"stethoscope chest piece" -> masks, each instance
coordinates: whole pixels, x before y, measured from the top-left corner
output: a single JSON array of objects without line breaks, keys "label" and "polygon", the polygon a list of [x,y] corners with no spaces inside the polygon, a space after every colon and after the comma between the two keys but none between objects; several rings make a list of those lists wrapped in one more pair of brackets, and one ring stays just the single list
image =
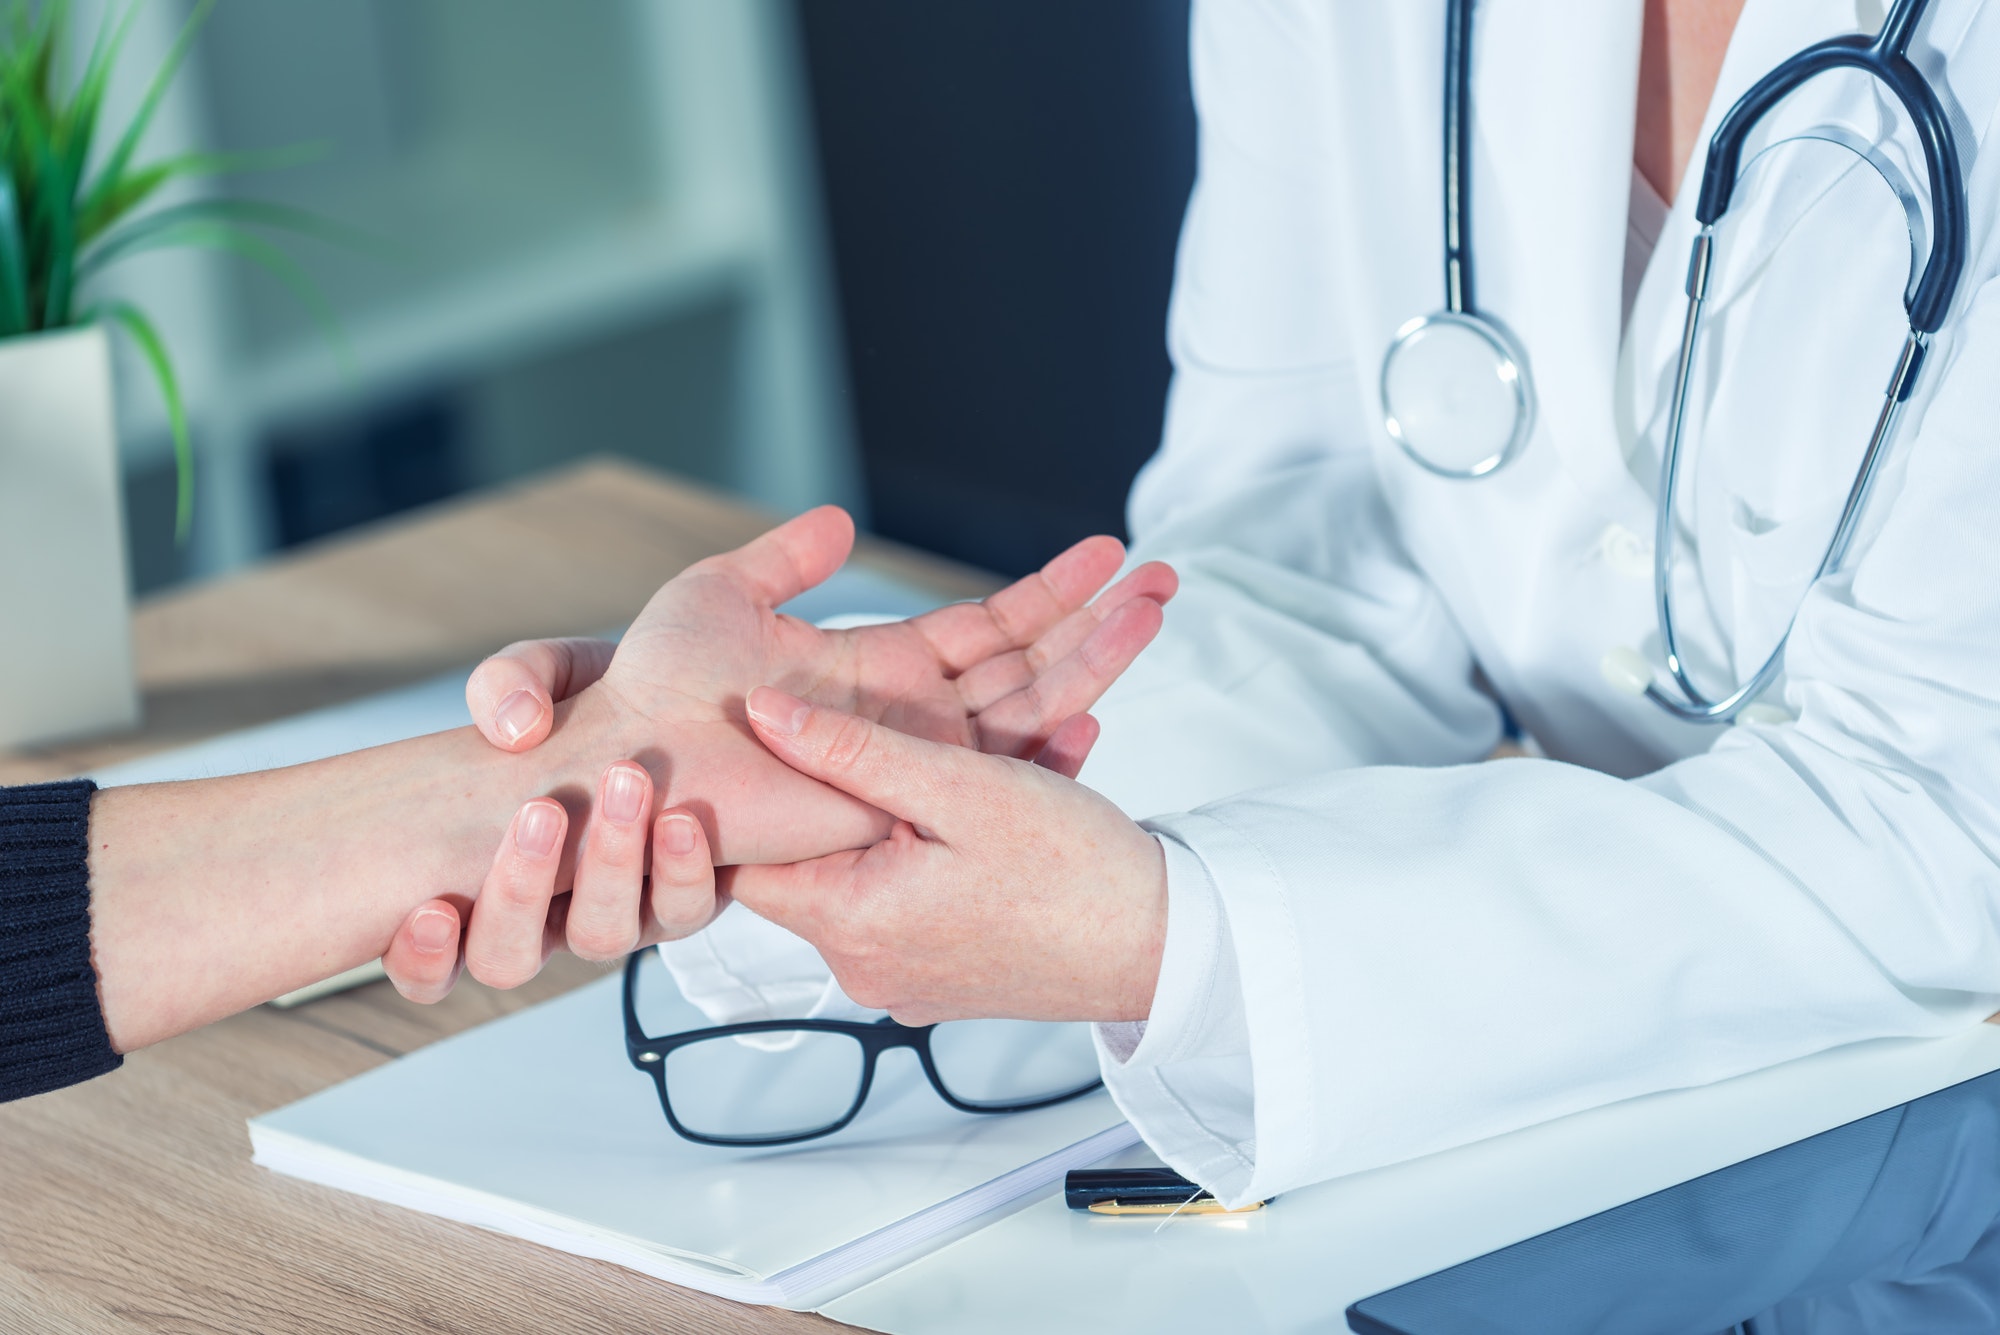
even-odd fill
[{"label": "stethoscope chest piece", "polygon": [[1470,220],[1471,167],[1470,95],[1471,0],[1449,0],[1444,87],[1444,308],[1401,325],[1384,356],[1379,385],[1385,432],[1418,465],[1440,477],[1462,480],[1481,478],[1505,465],[1523,448],[1532,431],[1535,403],[1527,359],[1516,339],[1475,305]]},{"label": "stethoscope chest piece", "polygon": [[1480,478],[1507,463],[1524,446],[1533,428],[1534,396],[1526,359],[1508,333],[1492,320],[1468,312],[1441,311],[1406,322],[1398,331],[1383,361],[1380,389],[1386,432],[1411,459],[1437,476],[1460,479]]}]

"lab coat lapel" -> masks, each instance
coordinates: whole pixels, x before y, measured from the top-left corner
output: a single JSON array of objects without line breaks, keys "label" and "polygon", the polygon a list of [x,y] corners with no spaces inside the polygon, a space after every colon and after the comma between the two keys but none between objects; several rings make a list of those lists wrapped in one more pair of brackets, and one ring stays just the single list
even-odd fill
[{"label": "lab coat lapel", "polygon": [[1527,350],[1537,395],[1541,437],[1558,451],[1570,474],[1598,504],[1629,520],[1644,506],[1615,447],[1612,393],[1618,348],[1623,257],[1630,181],[1643,0],[1594,0],[1587,4],[1552,4],[1539,0],[1499,0],[1476,9],[1474,88],[1476,131],[1473,232],[1478,306],[1513,330]]}]

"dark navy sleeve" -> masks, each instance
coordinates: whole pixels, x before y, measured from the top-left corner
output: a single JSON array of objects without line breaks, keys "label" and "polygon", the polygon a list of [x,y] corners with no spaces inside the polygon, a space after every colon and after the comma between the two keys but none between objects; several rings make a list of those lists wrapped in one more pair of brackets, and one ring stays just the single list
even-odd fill
[{"label": "dark navy sleeve", "polygon": [[88,870],[90,802],[96,786],[88,780],[0,789],[0,1101],[23,1097],[82,1081],[115,1069],[123,1060],[111,1046],[103,1021],[91,955]]}]

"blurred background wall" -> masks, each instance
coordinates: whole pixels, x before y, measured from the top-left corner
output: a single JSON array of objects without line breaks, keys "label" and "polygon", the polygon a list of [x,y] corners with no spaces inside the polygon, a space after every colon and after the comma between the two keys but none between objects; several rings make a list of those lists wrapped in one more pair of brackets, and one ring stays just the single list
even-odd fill
[{"label": "blurred background wall", "polygon": [[1186,0],[953,0],[803,0],[798,9],[845,342],[847,376],[874,527],[886,534],[1010,574],[1029,570],[1068,543],[1094,532],[1123,533],[1123,503],[1133,475],[1157,445],[1169,372],[1163,329],[1177,236],[1194,171],[1194,125],[1187,71]]},{"label": "blurred background wall", "polygon": [[[358,251],[306,241],[291,247],[330,309],[318,313],[283,282],[226,255],[167,253],[133,262],[115,281],[165,327],[189,395],[200,459],[194,541],[176,548],[171,535],[173,475],[163,410],[137,363],[121,365],[121,419],[136,588],[224,571],[277,549],[595,452],[624,454],[786,512],[833,499],[881,533],[1011,574],[1091,531],[1121,531],[1124,490],[1157,441],[1167,374],[1163,329],[1175,239],[1194,169],[1183,0],[563,0],[220,0],[148,144],[152,153],[315,146],[308,162],[227,181],[226,190],[306,207],[380,239]],[[131,106],[188,9],[180,0],[157,0],[141,14],[117,96]]]}]

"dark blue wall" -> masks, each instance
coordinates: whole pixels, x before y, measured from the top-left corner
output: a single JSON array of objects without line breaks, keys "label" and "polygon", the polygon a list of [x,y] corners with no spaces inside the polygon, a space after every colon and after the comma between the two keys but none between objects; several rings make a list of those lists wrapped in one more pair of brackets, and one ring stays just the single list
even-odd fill
[{"label": "dark blue wall", "polygon": [[1194,171],[1194,123],[1187,79],[1187,0],[798,0],[859,439],[876,530],[1002,572],[1027,571],[1070,541],[1095,531],[1122,532],[1123,500],[1133,474],[1157,445],[1168,372],[1163,329],[1176,239]]}]

